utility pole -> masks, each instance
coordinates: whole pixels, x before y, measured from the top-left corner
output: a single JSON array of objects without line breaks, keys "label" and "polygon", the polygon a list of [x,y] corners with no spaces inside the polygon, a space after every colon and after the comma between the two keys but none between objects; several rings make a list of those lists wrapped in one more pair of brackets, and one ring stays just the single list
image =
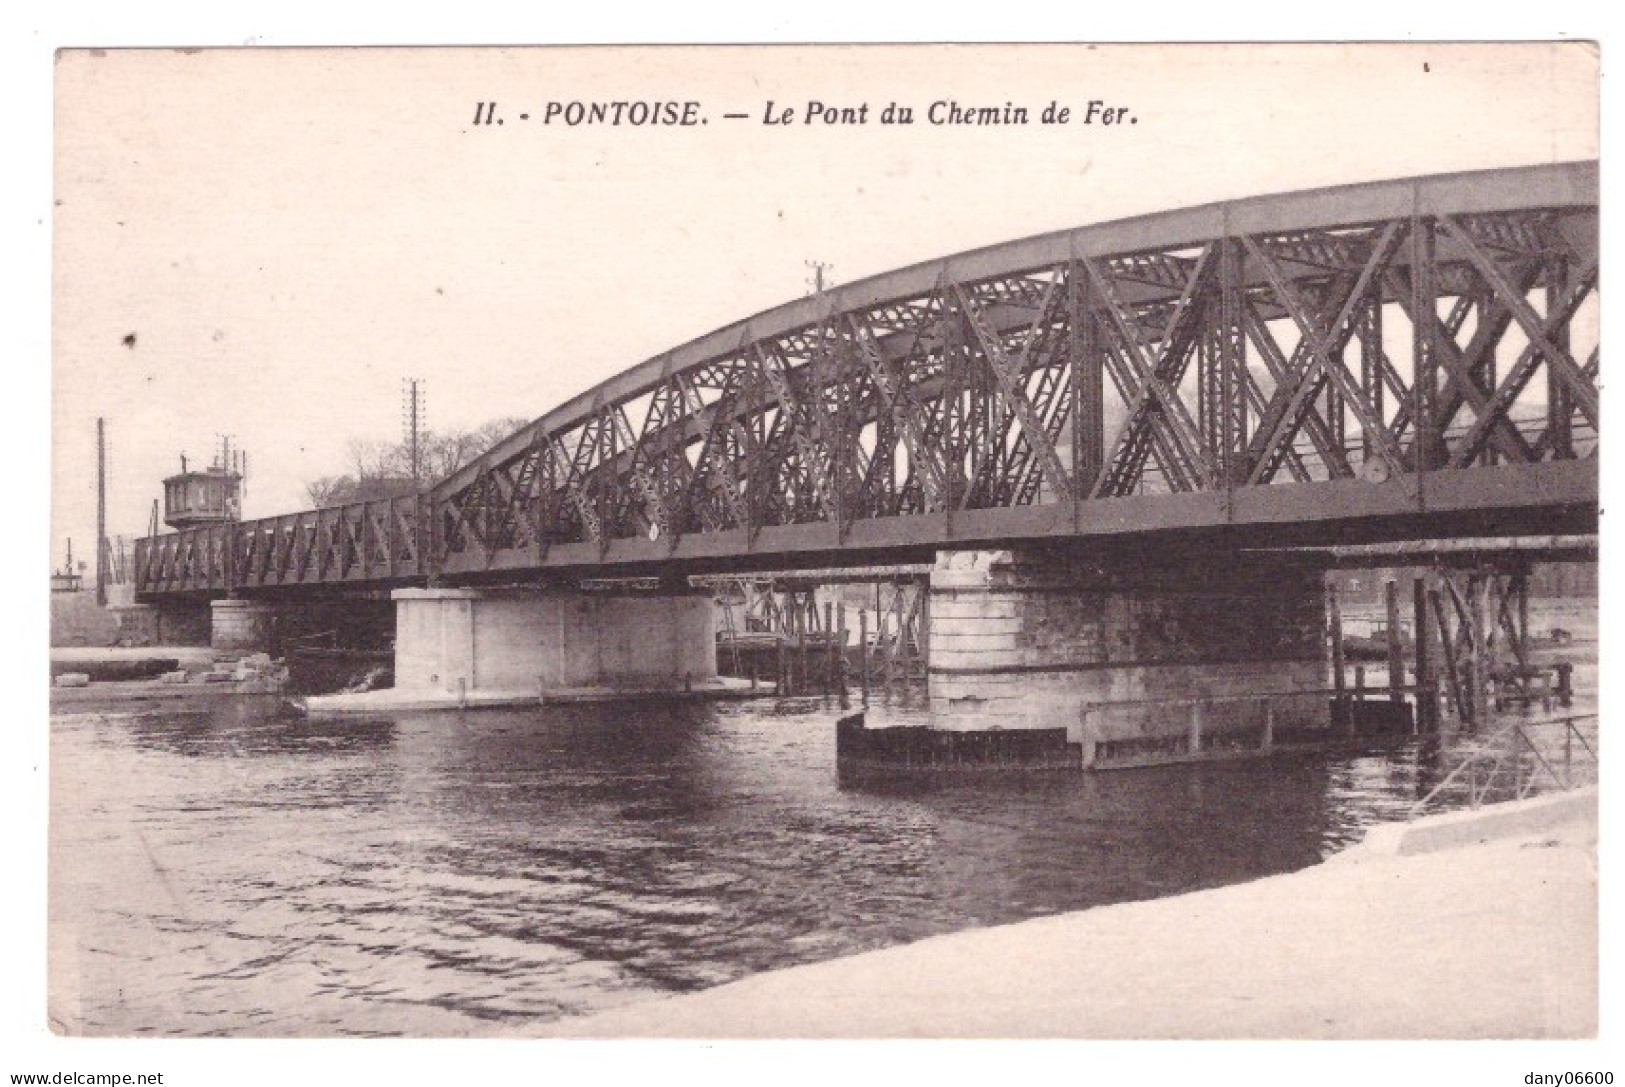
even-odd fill
[{"label": "utility pole", "polygon": [[410,473],[415,487],[421,487],[421,453],[420,440],[422,416],[423,380],[407,377],[403,382],[403,421],[409,452]]},{"label": "utility pole", "polygon": [[97,547],[96,570],[96,599],[98,607],[105,607],[107,603],[107,570],[108,550],[106,532],[106,456],[105,421],[103,417],[97,417]]},{"label": "utility pole", "polygon": [[813,270],[813,279],[812,286],[815,297],[821,299],[826,288],[824,271],[833,268],[831,264],[822,261],[810,260],[803,263]]},{"label": "utility pole", "polygon": [[233,486],[234,464],[231,446],[231,434],[219,434],[220,446],[218,465],[224,477],[221,482],[224,505],[222,572],[227,598],[237,600],[236,563],[237,525],[241,515],[240,498]]}]

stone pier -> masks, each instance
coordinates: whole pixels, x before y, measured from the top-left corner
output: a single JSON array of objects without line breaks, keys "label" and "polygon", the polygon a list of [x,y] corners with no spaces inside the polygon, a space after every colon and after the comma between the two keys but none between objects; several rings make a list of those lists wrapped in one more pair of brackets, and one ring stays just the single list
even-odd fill
[{"label": "stone pier", "polygon": [[217,599],[210,602],[210,646],[218,651],[243,653],[268,652],[272,647],[275,611],[272,607],[263,603],[239,599]]},{"label": "stone pier", "polygon": [[1192,552],[1181,556],[1090,553],[1061,549],[942,553],[930,579],[930,671],[931,729],[964,733],[1064,728],[1081,765],[1174,761],[1240,749],[1267,749],[1277,736],[1327,731],[1330,723],[1324,644],[1323,570],[1312,563],[1279,554]]}]

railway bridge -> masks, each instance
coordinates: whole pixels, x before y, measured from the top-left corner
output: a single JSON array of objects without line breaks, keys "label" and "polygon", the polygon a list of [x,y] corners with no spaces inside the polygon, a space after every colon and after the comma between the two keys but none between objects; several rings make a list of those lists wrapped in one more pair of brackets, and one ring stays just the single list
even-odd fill
[{"label": "railway bridge", "polygon": [[[985,720],[1000,690],[1050,687],[1063,702],[1276,685],[1307,688],[1318,665],[1319,572],[1280,549],[1411,540],[1596,531],[1600,364],[1597,164],[1572,163],[1407,179],[1247,199],[1091,225],[978,249],[851,283],[758,314],[649,359],[560,405],[417,495],[162,534],[136,545],[137,598],[152,604],[217,599],[240,623],[261,605],[362,589],[395,590],[399,683],[439,691],[644,675],[714,676],[709,607],[685,588],[691,574],[932,562],[933,707],[968,706]],[[591,585],[629,577],[655,587],[640,594],[593,592]]]}]

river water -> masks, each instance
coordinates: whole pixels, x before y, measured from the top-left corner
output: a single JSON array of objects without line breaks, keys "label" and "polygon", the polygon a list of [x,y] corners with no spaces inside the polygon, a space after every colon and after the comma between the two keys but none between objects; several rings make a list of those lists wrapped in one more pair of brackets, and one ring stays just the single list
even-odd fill
[{"label": "river water", "polygon": [[[396,716],[387,720],[312,722],[277,714],[274,700],[223,698],[210,709],[58,715],[52,718],[51,1013],[60,1030],[86,1034],[455,1035],[514,1033],[562,1017],[966,928],[1226,884],[1308,866],[1357,840],[1371,822],[1400,817],[1438,771],[1412,744],[1358,754],[1297,754],[1262,760],[1098,774],[948,777],[843,785],[835,770],[834,705],[816,698],[711,704],[660,702]],[[924,721],[917,705],[871,706],[872,723]]]}]

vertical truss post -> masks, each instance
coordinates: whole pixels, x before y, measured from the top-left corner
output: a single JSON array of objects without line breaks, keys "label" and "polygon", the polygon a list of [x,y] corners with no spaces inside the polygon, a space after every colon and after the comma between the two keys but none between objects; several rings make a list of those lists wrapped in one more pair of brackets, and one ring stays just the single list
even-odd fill
[{"label": "vertical truss post", "polygon": [[1229,495],[1239,477],[1246,478],[1245,451],[1248,445],[1247,370],[1244,318],[1243,246],[1239,239],[1227,237],[1219,242],[1218,364],[1221,370],[1220,393],[1223,415],[1219,436],[1220,445],[1214,460]]},{"label": "vertical truss post", "polygon": [[1434,283],[1435,257],[1435,225],[1433,220],[1415,214],[1410,223],[1411,252],[1410,257],[1411,316],[1413,327],[1413,470],[1420,474],[1443,463],[1437,406],[1437,315]]},{"label": "vertical truss post", "polygon": [[[1357,331],[1360,343],[1361,369],[1361,387],[1372,416],[1379,425],[1386,425],[1385,386],[1383,370],[1382,313],[1381,291],[1377,289],[1368,305],[1362,310]],[[1362,463],[1370,461],[1375,455],[1377,436],[1372,433],[1370,427],[1361,426]]]},{"label": "vertical truss post", "polygon": [[[1574,455],[1572,436],[1573,404],[1567,387],[1556,372],[1555,366],[1547,365],[1548,444],[1552,459],[1572,459]],[[1571,288],[1569,263],[1563,257],[1557,256],[1548,261],[1545,273],[1546,312],[1548,316],[1559,309]],[[1566,352],[1570,351],[1570,321],[1563,321],[1559,327],[1553,330],[1551,338],[1556,346]]]},{"label": "vertical truss post", "polygon": [[1081,516],[1082,501],[1094,491],[1103,468],[1105,455],[1104,400],[1105,367],[1095,288],[1080,261],[1072,261],[1067,270],[1069,349],[1071,376],[1069,391],[1072,428],[1071,457],[1071,474],[1074,482],[1075,516]]},{"label": "vertical truss post", "polygon": [[617,448],[617,433],[609,414],[616,409],[611,405],[601,409],[595,436],[596,458],[585,463],[590,466],[587,481],[589,499],[595,511],[601,529],[597,541],[600,558],[606,556],[612,539],[619,527],[615,496],[612,489],[615,483],[614,477],[601,470],[601,466],[609,464],[615,460]]},{"label": "vertical truss post", "polygon": [[1223,354],[1221,320],[1216,311],[1221,304],[1218,300],[1208,300],[1203,318],[1204,325],[1195,352],[1196,378],[1196,420],[1202,453],[1217,468],[1222,469],[1224,422],[1226,413],[1223,403]]},{"label": "vertical truss post", "polygon": [[[512,469],[516,477],[509,503],[510,515],[516,536],[510,546],[516,549],[527,549],[538,566],[545,561],[549,548],[548,529],[553,513],[554,494],[550,482],[553,453],[540,434],[533,434],[522,465]],[[519,530],[521,523],[528,535],[521,537]]]},{"label": "vertical truss post", "polygon": [[[1479,360],[1472,368],[1470,379],[1479,383],[1482,398],[1486,400],[1493,395],[1498,385],[1498,370],[1496,349],[1499,342],[1498,337],[1484,344]],[[1483,291],[1476,299],[1476,327],[1486,327],[1496,319],[1498,309],[1491,291]],[[1494,466],[1503,460],[1497,442],[1486,442],[1483,453],[1483,463]]]},{"label": "vertical truss post", "polygon": [[[1326,381],[1324,390],[1325,400],[1325,416],[1330,434],[1330,443],[1345,459],[1347,454],[1347,415],[1344,402],[1344,393],[1337,381]],[[1334,350],[1334,356],[1330,361],[1339,368],[1344,367],[1343,357],[1344,349],[1340,346]]]},{"label": "vertical truss post", "polygon": [[986,365],[980,364],[974,336],[965,336],[968,314],[964,304],[955,308],[954,328],[956,355],[960,365],[965,399],[960,422],[963,447],[968,457],[964,480],[965,488],[959,502],[960,508],[968,508],[982,497],[981,486],[992,452],[988,439],[989,428]]},{"label": "vertical truss post", "polygon": [[444,552],[444,542],[442,538],[437,491],[430,490],[422,504],[422,521],[419,528],[420,554],[428,587],[435,588],[440,586]]},{"label": "vertical truss post", "polygon": [[[813,374],[815,432],[822,435],[830,477],[833,512],[839,542],[844,542],[854,515],[851,507],[855,498],[853,480],[860,475],[854,454],[855,429],[852,425],[853,401],[850,375],[845,352],[831,350],[827,344],[830,331],[827,315],[819,327],[819,355],[809,362],[810,367],[826,367],[830,372],[826,375]],[[834,389],[834,404],[832,412],[828,397],[829,389]]]},{"label": "vertical truss post", "polygon": [[[763,412],[757,411],[738,428],[735,438],[742,443],[745,460],[743,500],[740,504],[746,535],[747,552],[754,550],[762,517],[761,497],[764,487],[761,445],[765,436],[762,432],[764,421]],[[743,379],[743,404],[756,404],[760,402],[762,377],[760,372],[761,362],[759,356],[746,358]],[[732,410],[732,405],[719,406],[718,410]]]},{"label": "vertical truss post", "polygon": [[967,367],[959,326],[960,320],[953,297],[947,283],[941,283],[942,304],[941,324],[944,379],[941,413],[943,425],[943,442],[946,452],[944,467],[944,502],[945,536],[951,540],[954,535],[954,514],[965,495],[965,461],[966,449],[964,409],[963,401],[967,387]]},{"label": "vertical truss post", "polygon": [[[844,430],[841,420],[830,413],[827,391],[831,383],[836,387],[838,398],[841,378],[838,359],[832,360],[828,345],[828,314],[821,304],[819,322],[816,329],[817,342],[811,355],[800,369],[807,388],[805,394],[797,397],[795,423],[810,430],[811,441],[803,446],[812,456],[805,456],[808,474],[823,474],[822,485],[814,488],[826,496],[825,517],[835,523],[837,541],[844,541],[849,518],[846,509],[846,450],[841,447],[840,436]],[[787,366],[784,374],[787,385],[793,379]],[[832,376],[823,372],[833,364],[837,369]]]}]

